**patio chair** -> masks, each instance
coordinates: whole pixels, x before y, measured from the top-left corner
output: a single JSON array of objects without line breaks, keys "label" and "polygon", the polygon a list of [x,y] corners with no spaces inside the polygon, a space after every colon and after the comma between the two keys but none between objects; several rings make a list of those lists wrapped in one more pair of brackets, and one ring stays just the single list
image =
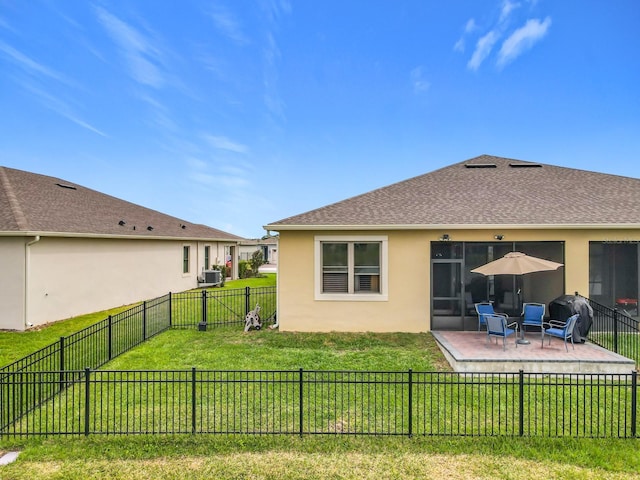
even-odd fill
[{"label": "patio chair", "polygon": [[475,304],[475,310],[478,316],[478,331],[480,331],[481,327],[486,325],[486,322],[484,318],[484,314],[495,314],[492,302],[481,302]]},{"label": "patio chair", "polygon": [[523,309],[521,315],[522,319],[521,324],[520,323],[522,331],[523,336],[526,331],[525,327],[535,327],[539,328],[542,334],[543,325],[543,321],[545,313],[545,304],[539,303],[523,303]]},{"label": "patio chair", "polygon": [[[507,325],[507,316],[503,314],[483,314],[487,324],[487,340],[490,341],[490,337],[496,337],[496,345],[497,343],[497,338],[500,337],[503,339],[503,350],[506,350],[506,338],[515,333],[517,338],[518,324],[517,320]],[[517,347],[517,341],[516,343],[516,349]]]},{"label": "patio chair", "polygon": [[549,335],[549,346],[552,336],[564,339],[565,347],[568,353],[567,340],[571,339],[572,348],[575,349],[574,345],[573,334],[574,327],[579,317],[579,314],[574,314],[564,322],[556,320],[551,320],[548,322],[544,322],[544,325],[549,325],[549,328],[543,328],[542,339],[542,349],[544,346],[544,339],[545,335]]}]

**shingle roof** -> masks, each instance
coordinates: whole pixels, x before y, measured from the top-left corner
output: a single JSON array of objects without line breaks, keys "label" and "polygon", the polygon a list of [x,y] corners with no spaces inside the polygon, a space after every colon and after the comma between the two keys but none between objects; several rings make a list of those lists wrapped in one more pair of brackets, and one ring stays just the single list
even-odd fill
[{"label": "shingle roof", "polygon": [[489,225],[550,227],[555,226],[596,226],[613,225],[640,228],[640,179],[593,172],[486,155],[461,162],[336,203],[269,224],[265,228],[272,230],[342,227],[353,227],[426,228],[445,225],[471,228]]},{"label": "shingle roof", "polygon": [[164,238],[178,238],[204,240],[238,241],[242,238],[226,232],[200,224],[194,224],[81,186],[61,179],[0,166],[0,234],[53,234],[75,236],[102,236]]}]

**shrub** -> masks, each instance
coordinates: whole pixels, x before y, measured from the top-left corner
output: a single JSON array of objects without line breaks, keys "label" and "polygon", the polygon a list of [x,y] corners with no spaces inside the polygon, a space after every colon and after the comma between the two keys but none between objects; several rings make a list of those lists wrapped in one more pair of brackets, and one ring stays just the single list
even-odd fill
[{"label": "shrub", "polygon": [[257,276],[259,269],[259,267],[265,263],[263,256],[262,250],[258,250],[254,251],[249,261],[250,263],[252,272]]},{"label": "shrub", "polygon": [[248,278],[252,275],[250,262],[246,260],[240,260],[238,266],[238,272],[239,278],[243,279],[244,278]]}]

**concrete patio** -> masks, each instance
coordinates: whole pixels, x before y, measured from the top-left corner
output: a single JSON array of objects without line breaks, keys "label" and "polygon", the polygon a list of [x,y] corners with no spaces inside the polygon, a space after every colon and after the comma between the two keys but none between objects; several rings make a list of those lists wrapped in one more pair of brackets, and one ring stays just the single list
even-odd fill
[{"label": "concrete patio", "polygon": [[569,344],[567,353],[562,339],[551,338],[551,346],[546,337],[544,348],[541,348],[540,334],[528,333],[526,338],[530,343],[516,345],[514,336],[507,340],[506,350],[503,350],[502,340],[487,342],[486,332],[468,331],[433,331],[433,336],[455,372],[485,372],[508,373],[517,372],[521,369],[526,372],[537,373],[567,373],[590,374],[606,373],[615,374],[629,374],[636,368],[634,361],[600,347],[589,342],[582,344],[576,344],[574,350]]}]

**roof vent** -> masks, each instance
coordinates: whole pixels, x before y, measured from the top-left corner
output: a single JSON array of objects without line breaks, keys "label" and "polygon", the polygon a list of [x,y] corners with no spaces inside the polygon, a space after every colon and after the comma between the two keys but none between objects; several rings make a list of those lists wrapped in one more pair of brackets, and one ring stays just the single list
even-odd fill
[{"label": "roof vent", "polygon": [[493,163],[470,163],[465,165],[466,168],[497,168],[497,165]]},{"label": "roof vent", "polygon": [[127,223],[123,220],[121,220],[117,223],[121,226],[123,226]]},{"label": "roof vent", "polygon": [[152,231],[154,228],[151,226],[147,226],[147,230],[150,231]]},{"label": "roof vent", "polygon": [[509,163],[509,167],[516,168],[541,168],[542,166],[541,164],[533,163]]},{"label": "roof vent", "polygon": [[181,229],[186,229],[186,225],[184,224],[182,224],[180,225]]},{"label": "roof vent", "polygon": [[56,185],[62,188],[73,190],[77,190],[77,188],[75,186],[66,184],[58,183],[56,183]]}]

